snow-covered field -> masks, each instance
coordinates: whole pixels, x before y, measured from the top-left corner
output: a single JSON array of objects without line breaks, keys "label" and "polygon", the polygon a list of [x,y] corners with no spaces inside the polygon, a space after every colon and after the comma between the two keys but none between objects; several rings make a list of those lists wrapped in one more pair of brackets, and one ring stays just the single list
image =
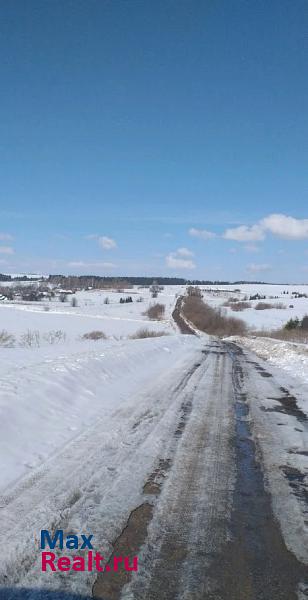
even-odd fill
[{"label": "snow-covered field", "polygon": [[[277,329],[283,326],[291,318],[297,317],[301,320],[308,312],[308,285],[292,285],[238,284],[240,285],[212,286],[201,286],[203,291],[204,301],[215,307],[221,307],[230,297],[237,298],[241,301],[250,301],[251,307],[238,312],[233,311],[231,307],[223,307],[227,315],[239,318],[243,320],[252,328],[258,330],[267,329]],[[259,302],[264,302],[274,305],[278,303],[283,305],[285,308],[273,308],[262,310],[256,310],[255,307]],[[250,300],[250,296],[257,295],[266,296],[265,300]],[[307,294],[307,298],[296,298],[296,294]]]},{"label": "snow-covered field", "polygon": [[[153,299],[148,288],[119,291],[81,291],[74,294],[78,306],[71,306],[72,295],[63,303],[56,299],[37,302],[0,302],[0,331],[5,330],[15,338],[10,348],[0,344],[0,452],[1,456],[0,489],[4,488],[42,463],[57,450],[92,424],[98,418],[107,418],[132,391],[134,382],[138,381],[139,387],[154,377],[154,373],[159,372],[171,357],[175,358],[183,352],[186,343],[178,333],[171,316],[179,288],[166,288],[160,293],[157,299]],[[170,334],[166,337],[141,340],[126,339],[142,328]],[[155,301],[165,305],[165,313],[162,320],[151,320],[143,314]],[[94,330],[104,331],[108,339],[86,340],[80,337]],[[22,337],[28,330],[39,333],[39,340],[35,337],[31,345],[21,346]],[[60,330],[66,335],[51,344],[45,337],[48,332]],[[120,303],[120,298],[133,297],[132,303]]]},{"label": "snow-covered field", "polygon": [[[121,338],[134,334],[139,329],[145,327],[152,330],[170,332],[174,331],[171,315],[175,300],[175,295],[181,290],[173,285],[171,289],[167,287],[159,294],[157,299],[152,298],[149,289],[129,289],[119,292],[114,290],[102,291],[81,291],[67,297],[67,301],[63,303],[56,299],[33,302],[0,302],[0,330],[5,329],[11,334],[18,338],[29,330],[34,331],[39,331],[41,335],[40,345],[47,345],[42,336],[50,331],[61,330],[66,336],[66,343],[75,346],[81,336],[94,330],[101,330],[109,337]],[[161,321],[151,321],[143,314],[151,304],[157,303],[165,304],[165,315]],[[132,303],[120,303],[120,298],[125,298],[130,296],[134,299]],[[72,297],[76,298],[77,306],[71,307]],[[105,303],[107,297],[109,304]],[[141,302],[136,301],[141,298]]]},{"label": "snow-covered field", "polygon": [[[149,289],[136,287],[119,292],[115,290],[97,291],[80,291],[74,294],[78,306],[71,306],[72,296],[68,296],[66,302],[62,303],[57,299],[45,300],[38,302],[0,302],[0,332],[3,328],[18,338],[28,330],[39,331],[42,337],[40,341],[41,345],[47,345],[42,336],[50,331],[61,330],[66,334],[66,343],[75,345],[83,334],[95,330],[102,330],[108,337],[124,338],[133,334],[143,326],[155,331],[175,332],[171,315],[177,296],[185,292],[185,286],[165,286],[164,290],[160,292],[157,299],[152,299]],[[291,285],[242,284],[223,286],[201,286],[204,300],[213,306],[223,308],[227,315],[242,319],[252,328],[257,330],[281,328],[290,318],[298,317],[300,319],[308,313],[308,285]],[[143,314],[149,306],[157,301],[165,305],[165,315],[161,321],[151,321]],[[250,302],[251,306],[239,312],[233,311],[231,306],[222,307],[230,297]],[[260,300],[250,300],[250,297],[256,294],[267,297],[261,301],[273,305],[280,304],[283,308],[274,308],[262,310],[255,309]],[[132,296],[134,302],[121,304],[119,299]],[[307,298],[298,298],[291,292],[306,294]],[[109,304],[105,303],[107,297]]]}]

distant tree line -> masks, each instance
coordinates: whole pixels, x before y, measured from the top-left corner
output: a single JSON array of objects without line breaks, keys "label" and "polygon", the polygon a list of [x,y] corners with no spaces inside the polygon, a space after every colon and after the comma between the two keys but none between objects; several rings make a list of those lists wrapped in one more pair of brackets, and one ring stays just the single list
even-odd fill
[{"label": "distant tree line", "polygon": [[118,277],[90,275],[74,276],[67,276],[59,274],[57,275],[49,275],[47,282],[60,286],[64,289],[81,288],[91,288],[95,289],[114,288],[122,289],[137,286],[143,287],[173,285],[190,285],[194,286],[199,285],[217,285],[253,284],[258,284],[267,285],[267,283],[260,281],[238,281],[200,280],[189,280],[177,277],[139,277],[130,276],[128,277]]},{"label": "distant tree line", "polygon": [[[190,285],[194,286],[199,285],[235,285],[252,284],[273,285],[269,282],[257,281],[247,281],[243,280],[237,281],[205,280],[189,280],[177,277],[129,277],[118,277],[90,275],[74,276],[67,276],[59,274],[57,275],[50,275],[47,279],[48,282],[62,287],[64,289],[91,287],[95,289],[112,288],[127,288],[135,286],[149,287],[155,285],[159,286],[170,285]],[[26,275],[13,276],[15,275],[0,274],[0,281],[4,282],[15,281],[27,281],[32,282],[47,278],[38,276],[29,277]],[[278,284],[282,286],[287,284]]]},{"label": "distant tree line", "polygon": [[39,276],[35,277],[29,277],[26,275],[10,276],[12,275],[2,274],[0,272],[0,281],[4,282],[17,281],[27,281],[31,282],[34,281],[38,281],[42,279],[43,278]]},{"label": "distant tree line", "polygon": [[186,280],[182,278],[175,278],[161,277],[157,278],[149,277],[113,277],[105,276],[103,277],[91,275],[75,276],[53,275],[49,275],[48,282],[60,286],[64,289],[83,288],[103,289],[106,288],[117,288],[121,289],[125,288],[129,288],[133,286],[148,287],[157,284],[158,286],[169,285],[186,285]]},{"label": "distant tree line", "polygon": [[185,283],[188,285],[196,286],[197,285],[217,285],[215,286],[222,285],[237,285],[250,284],[257,285],[255,284],[264,285],[274,285],[269,283],[260,281],[227,281],[213,280],[215,281],[207,280],[187,280]]}]

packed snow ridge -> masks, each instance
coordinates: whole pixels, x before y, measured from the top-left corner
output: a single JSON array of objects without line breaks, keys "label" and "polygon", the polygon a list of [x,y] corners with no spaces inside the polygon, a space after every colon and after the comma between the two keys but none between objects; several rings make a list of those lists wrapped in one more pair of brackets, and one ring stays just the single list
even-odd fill
[{"label": "packed snow ridge", "polygon": [[293,377],[297,378],[304,383],[308,383],[308,348],[306,344],[297,343],[282,341],[264,337],[253,337],[251,338],[234,336],[229,339],[240,345],[244,346],[255,353],[261,358],[266,360],[270,363],[288,372]]}]

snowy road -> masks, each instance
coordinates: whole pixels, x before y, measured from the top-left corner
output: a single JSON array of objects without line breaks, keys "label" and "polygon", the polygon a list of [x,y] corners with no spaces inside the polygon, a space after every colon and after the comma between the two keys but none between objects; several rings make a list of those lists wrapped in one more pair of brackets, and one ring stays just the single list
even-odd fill
[{"label": "snowy road", "polygon": [[[50,589],[73,592],[106,600],[290,600],[307,597],[308,582],[307,489],[307,413],[302,389],[297,398],[289,385],[261,361],[232,343],[191,336],[179,336],[180,340],[156,341],[155,351],[165,351],[155,373],[140,388],[136,373],[130,399],[123,400],[105,418],[101,417],[31,474],[10,487],[2,496],[0,510],[1,541],[0,598],[7,600],[19,599],[17,588],[26,588],[21,598],[38,600],[37,591]],[[32,540],[42,528],[94,534],[94,547],[110,561],[113,555],[139,556],[139,572],[105,572],[98,576],[95,572],[40,572],[40,549]],[[146,353],[151,346],[142,342],[139,346]]]},{"label": "snowy road", "polygon": [[[186,383],[181,416],[173,435],[175,444],[170,441],[169,451],[160,455],[155,469],[144,487],[144,503],[140,505],[128,521],[122,537],[118,538],[114,550],[116,554],[139,554],[141,569],[131,577],[124,572],[116,579],[114,574],[105,571],[98,579],[93,590],[94,597],[103,599],[170,600],[174,599],[235,600],[290,600],[304,596],[308,586],[306,517],[307,511],[307,491],[301,495],[294,485],[294,477],[288,480],[287,465],[278,465],[269,474],[263,473],[262,444],[258,438],[257,427],[251,421],[248,394],[259,390],[259,410],[264,418],[263,393],[265,379],[267,384],[272,375],[260,365],[250,360],[235,344],[211,341],[203,351],[203,360]],[[270,495],[271,479],[277,478],[277,471],[281,478],[286,480],[288,506],[285,514],[274,514]],[[301,430],[307,432],[305,415],[299,411],[292,411],[287,403],[283,412],[296,428],[299,418]],[[294,524],[297,539],[294,545],[292,532],[288,536],[288,529],[294,515],[287,514],[289,509],[297,515],[298,521]],[[281,390],[278,383],[271,381],[271,393],[281,399]],[[279,403],[275,419],[280,421],[281,412]],[[273,495],[279,490],[273,485]],[[139,536],[139,546],[133,542]],[[280,532],[286,530],[285,539]]]}]

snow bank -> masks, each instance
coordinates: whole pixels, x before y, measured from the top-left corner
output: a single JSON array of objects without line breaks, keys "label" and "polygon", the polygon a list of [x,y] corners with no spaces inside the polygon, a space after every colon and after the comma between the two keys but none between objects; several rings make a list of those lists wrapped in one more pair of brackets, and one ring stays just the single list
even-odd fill
[{"label": "snow bank", "polygon": [[0,446],[1,462],[0,489],[6,486],[42,463],[59,448],[99,419],[106,421],[122,403],[128,401],[136,388],[142,389],[143,383],[153,380],[170,368],[177,359],[196,346],[197,340],[187,339],[194,336],[172,336],[150,339],[118,342],[112,341],[102,343],[98,351],[91,351],[59,354],[59,348],[50,348],[48,353],[39,348],[37,352],[23,349],[0,349],[6,360],[1,361],[0,402]]},{"label": "snow bank", "polygon": [[272,364],[283,369],[293,376],[299,378],[303,383],[308,383],[308,346],[304,344],[300,344],[272,339],[273,338],[254,337],[250,338],[233,336],[229,339],[239,344],[244,346]]},{"label": "snow bank", "polygon": [[[144,482],[153,470],[155,461],[175,439],[174,435],[188,387],[181,388],[185,376],[200,360],[202,344],[196,336],[175,335],[169,337],[121,342],[105,342],[104,351],[78,353],[42,360],[42,354],[28,353],[33,357],[26,367],[9,371],[1,384],[1,408],[0,431],[2,464],[6,466],[2,478],[2,485],[12,484],[3,490],[0,499],[0,588],[9,581],[11,586],[38,587],[45,589],[57,589],[88,593],[94,582],[95,573],[64,573],[41,572],[41,553],[38,546],[40,529],[63,529],[67,532],[94,533],[94,548],[107,557],[112,551],[111,541],[119,535],[132,509],[144,501],[142,491]],[[192,377],[191,390],[196,385]],[[11,596],[6,592],[6,600],[11,600]]]}]

